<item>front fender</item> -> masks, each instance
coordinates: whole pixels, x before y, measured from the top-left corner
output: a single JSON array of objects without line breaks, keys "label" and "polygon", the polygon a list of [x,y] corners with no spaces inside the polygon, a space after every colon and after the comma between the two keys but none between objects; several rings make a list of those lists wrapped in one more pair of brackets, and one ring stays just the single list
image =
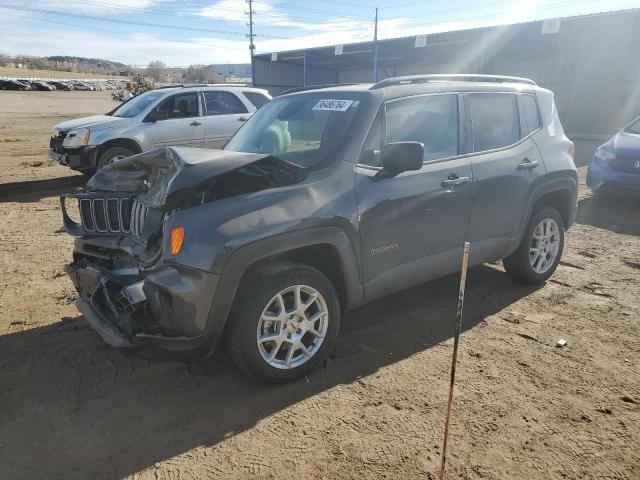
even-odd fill
[{"label": "front fender", "polygon": [[126,126],[121,126],[97,130],[91,130],[90,144],[94,146],[100,146],[110,141],[117,140],[126,140],[135,142],[139,147],[141,152],[145,150],[145,143],[144,135],[139,130],[139,126],[132,126],[128,125]]},{"label": "front fender", "polygon": [[271,237],[248,244],[235,250],[230,256],[222,269],[209,313],[205,329],[198,342],[205,350],[204,355],[212,353],[221,337],[229,315],[240,282],[247,269],[256,262],[277,254],[307,246],[322,244],[329,244],[335,248],[340,258],[345,287],[346,309],[354,308],[364,303],[364,290],[360,280],[360,270],[357,259],[360,258],[356,251],[356,247],[351,241],[347,233],[338,227],[326,226],[296,231]]}]

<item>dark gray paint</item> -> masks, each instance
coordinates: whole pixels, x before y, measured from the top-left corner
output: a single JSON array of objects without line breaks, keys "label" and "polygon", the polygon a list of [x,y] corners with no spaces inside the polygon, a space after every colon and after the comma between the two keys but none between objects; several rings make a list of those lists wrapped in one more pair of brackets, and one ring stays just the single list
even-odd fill
[{"label": "dark gray paint", "polygon": [[[335,151],[335,160],[324,168],[292,177],[286,182],[273,182],[267,187],[196,204],[164,201],[168,198],[191,198],[189,193],[234,172],[266,160],[264,156],[223,151],[211,152],[183,149],[146,154],[122,163],[128,167],[108,169],[91,183],[92,190],[117,190],[119,180],[126,179],[123,188],[165,210],[158,261],[141,267],[131,282],[145,280],[144,292],[156,327],[154,332],[142,331],[130,339],[134,343],[151,343],[163,349],[209,353],[220,336],[242,276],[255,262],[308,246],[325,245],[339,261],[345,309],[353,308],[373,299],[459,269],[463,242],[471,239],[471,265],[504,257],[516,249],[536,202],[549,191],[566,192],[567,227],[575,215],[577,175],[568,151],[569,143],[559,124],[550,92],[529,85],[449,83],[393,86],[371,91],[362,86],[339,89],[369,96],[363,107],[363,114],[350,133],[349,140]],[[465,102],[461,102],[460,153],[457,157],[424,163],[420,170],[402,173],[392,178],[376,178],[377,169],[355,164],[374,117],[384,102],[395,98],[445,92],[457,93],[462,100],[469,91],[533,92],[539,99],[543,127],[514,145],[494,151],[477,154],[469,152],[470,125]],[[83,263],[95,264],[96,252],[127,265],[137,258],[135,248],[123,248],[132,238],[82,236],[76,240],[76,269],[81,270]],[[177,257],[169,255],[169,232],[177,225],[186,229],[185,247]],[[524,158],[541,162],[535,169],[518,169]],[[152,169],[145,159],[158,158],[167,160],[161,169]],[[454,185],[445,182],[453,176],[470,178],[470,182]],[[139,192],[139,187],[153,174],[149,192]],[[110,321],[104,310],[96,313],[106,322]],[[127,176],[112,175],[126,170]],[[199,162],[200,155],[210,158]],[[251,128],[251,120],[242,128]],[[113,274],[102,268],[103,275]]]}]

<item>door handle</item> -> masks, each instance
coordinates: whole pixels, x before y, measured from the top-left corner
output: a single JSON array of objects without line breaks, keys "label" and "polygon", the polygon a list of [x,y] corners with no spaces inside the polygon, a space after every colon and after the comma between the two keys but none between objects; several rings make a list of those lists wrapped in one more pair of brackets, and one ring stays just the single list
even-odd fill
[{"label": "door handle", "polygon": [[248,119],[249,118],[241,117],[237,119],[237,121],[242,122],[246,122]]},{"label": "door handle", "polygon": [[470,178],[468,177],[458,177],[457,175],[453,174],[451,175],[450,175],[448,179],[441,182],[441,186],[445,188],[449,188],[449,187],[462,185],[470,182]]},{"label": "door handle", "polygon": [[190,126],[200,126],[201,124],[201,122],[196,121],[192,121],[190,124]]},{"label": "door handle", "polygon": [[526,170],[535,168],[539,165],[539,161],[535,160],[533,161],[527,158],[525,158],[523,162],[518,165],[517,168],[519,170]]}]

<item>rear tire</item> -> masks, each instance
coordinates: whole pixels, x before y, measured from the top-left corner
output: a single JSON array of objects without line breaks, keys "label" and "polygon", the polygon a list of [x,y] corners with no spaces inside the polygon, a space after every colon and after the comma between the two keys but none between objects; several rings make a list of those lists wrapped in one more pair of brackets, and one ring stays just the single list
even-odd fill
[{"label": "rear tire", "polygon": [[317,270],[306,265],[294,263],[281,263],[263,267],[249,274],[248,278],[242,281],[232,309],[224,337],[225,348],[235,363],[242,371],[263,381],[273,383],[284,383],[293,381],[303,376],[313,369],[327,357],[335,341],[340,326],[340,308],[335,288],[327,277]]},{"label": "rear tire", "polygon": [[99,155],[96,166],[96,171],[105,166],[117,160],[131,156],[136,154],[127,147],[118,146],[114,146],[107,149]]},{"label": "rear tire", "polygon": [[541,206],[533,214],[530,220],[521,243],[517,250],[509,256],[502,260],[506,271],[514,280],[529,284],[540,284],[545,282],[555,271],[563,253],[565,233],[563,218],[553,207]]}]

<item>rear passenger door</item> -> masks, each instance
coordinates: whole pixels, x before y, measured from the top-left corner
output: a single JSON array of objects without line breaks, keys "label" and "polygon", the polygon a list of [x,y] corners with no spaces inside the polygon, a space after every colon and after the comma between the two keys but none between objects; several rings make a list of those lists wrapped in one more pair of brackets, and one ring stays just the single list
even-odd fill
[{"label": "rear passenger door", "polygon": [[533,190],[543,181],[545,168],[532,136],[541,126],[535,96],[512,93],[491,92],[487,93],[471,93],[467,95],[466,107],[469,112],[469,138],[471,167],[473,171],[473,200],[468,235],[472,245],[472,262],[477,263],[501,258],[510,252],[517,241],[522,223],[526,221],[527,204]]},{"label": "rear passenger door", "polygon": [[204,90],[203,94],[206,111],[204,123],[205,141],[206,148],[222,148],[250,116],[247,107],[238,96],[231,92],[225,91]]}]

